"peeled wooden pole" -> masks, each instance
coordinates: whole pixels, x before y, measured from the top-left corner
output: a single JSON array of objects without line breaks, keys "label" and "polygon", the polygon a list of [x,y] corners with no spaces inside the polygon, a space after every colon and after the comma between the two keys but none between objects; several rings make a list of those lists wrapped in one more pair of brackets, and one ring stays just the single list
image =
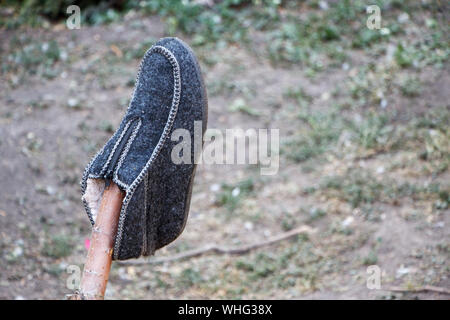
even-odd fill
[{"label": "peeled wooden pole", "polygon": [[92,232],[89,250],[83,272],[79,293],[68,298],[71,300],[103,300],[109,275],[112,259],[112,255],[115,237],[124,194],[115,183],[111,181],[109,185],[104,191],[99,211]]}]

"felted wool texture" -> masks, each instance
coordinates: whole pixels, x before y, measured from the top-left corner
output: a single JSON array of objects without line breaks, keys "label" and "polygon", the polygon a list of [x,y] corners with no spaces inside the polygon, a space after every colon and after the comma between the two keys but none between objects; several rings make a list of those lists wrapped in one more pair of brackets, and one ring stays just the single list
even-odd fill
[{"label": "felted wool texture", "polygon": [[[150,52],[143,60],[132,101],[117,131],[87,167],[82,182],[83,194],[86,190],[87,179],[105,178],[105,170],[116,146],[126,130],[133,130],[134,134],[129,137],[126,150],[123,151],[113,181],[128,193],[132,185],[136,183],[138,176],[146,175],[124,200],[113,255],[114,260],[122,260],[152,254],[178,237],[184,228],[188,214],[195,168],[195,164],[174,164],[171,160],[171,150],[179,141],[172,142],[169,136],[162,146],[160,152],[148,168],[145,167],[156,147],[166,125],[174,96],[174,68],[167,58],[159,52]],[[203,121],[203,133],[206,129],[207,117],[207,100],[205,87],[198,63],[191,49],[183,42],[176,38],[163,38],[154,45],[168,49],[175,58],[180,68],[181,90],[177,113],[170,132],[178,128],[187,129],[191,135],[191,159],[194,160],[194,121]],[[85,207],[91,222],[95,223],[89,204],[85,202]]]}]

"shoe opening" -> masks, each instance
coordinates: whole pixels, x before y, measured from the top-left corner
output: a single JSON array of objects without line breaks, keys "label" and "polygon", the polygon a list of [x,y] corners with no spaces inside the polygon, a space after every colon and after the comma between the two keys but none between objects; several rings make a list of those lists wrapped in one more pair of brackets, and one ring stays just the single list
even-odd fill
[{"label": "shoe opening", "polygon": [[94,222],[96,221],[97,214],[99,210],[101,203],[103,193],[106,187],[104,179],[98,179],[88,178],[85,192],[82,196],[82,200],[86,201],[90,210],[91,215]]}]

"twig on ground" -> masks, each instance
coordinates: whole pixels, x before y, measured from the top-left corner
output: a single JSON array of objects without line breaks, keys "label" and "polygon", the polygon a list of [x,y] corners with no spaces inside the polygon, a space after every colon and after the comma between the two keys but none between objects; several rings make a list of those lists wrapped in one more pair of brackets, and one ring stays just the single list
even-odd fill
[{"label": "twig on ground", "polygon": [[450,289],[435,286],[427,285],[426,286],[415,288],[411,288],[411,289],[393,286],[391,287],[383,288],[383,290],[391,291],[396,292],[415,292],[413,293],[425,292],[429,291],[444,294],[449,294],[450,296]]},{"label": "twig on ground", "polygon": [[118,262],[121,264],[130,264],[134,265],[145,264],[158,264],[186,259],[200,256],[208,253],[221,254],[232,254],[236,255],[248,253],[249,251],[266,246],[291,238],[296,235],[304,233],[307,234],[313,234],[316,230],[308,226],[304,225],[294,229],[261,242],[232,248],[228,248],[215,245],[212,245],[197,249],[194,249],[171,256],[145,260],[129,261]]}]

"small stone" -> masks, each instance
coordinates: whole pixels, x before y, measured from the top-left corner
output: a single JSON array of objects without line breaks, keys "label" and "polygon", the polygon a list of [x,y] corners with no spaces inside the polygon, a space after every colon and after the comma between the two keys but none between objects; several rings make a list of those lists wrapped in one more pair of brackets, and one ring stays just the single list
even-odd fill
[{"label": "small stone", "polygon": [[253,223],[248,221],[244,223],[245,230],[246,229],[250,231],[253,230]]},{"label": "small stone", "polygon": [[18,246],[18,247],[15,248],[12,253],[13,257],[16,258],[21,257],[23,254],[23,248]]},{"label": "small stone", "polygon": [[56,192],[55,188],[51,186],[46,186],[46,190],[45,190],[48,195],[54,195]]},{"label": "small stone", "polygon": [[128,267],[127,269],[127,273],[130,277],[134,278],[136,275],[136,269],[133,267]]},{"label": "small stone", "polygon": [[68,55],[66,51],[61,51],[60,54],[60,58],[62,61],[66,61],[68,57]]},{"label": "small stone", "polygon": [[347,227],[351,225],[353,223],[354,219],[352,216],[348,216],[342,223],[343,228],[344,227]]},{"label": "small stone", "polygon": [[397,21],[400,23],[404,23],[408,21],[409,19],[409,14],[405,12],[401,14],[397,17]]},{"label": "small stone", "polygon": [[44,94],[42,98],[44,99],[42,100],[49,101],[54,101],[55,99],[54,95],[49,93],[45,94]]},{"label": "small stone", "polygon": [[437,25],[437,23],[435,19],[426,19],[425,23],[428,29],[429,28],[435,28]]},{"label": "small stone", "polygon": [[240,188],[238,187],[234,188],[232,191],[232,195],[233,197],[237,197],[240,193]]},{"label": "small stone", "polygon": [[210,186],[210,190],[213,192],[218,192],[220,189],[221,188],[219,184],[213,184]]},{"label": "small stone", "polygon": [[322,101],[326,101],[330,99],[331,96],[329,92],[325,92],[321,94],[321,99]]},{"label": "small stone", "polygon": [[67,104],[70,108],[74,108],[78,106],[79,102],[76,98],[69,98],[67,102]]},{"label": "small stone", "polygon": [[380,29],[381,36],[382,35],[389,35],[391,33],[389,28],[384,28]]},{"label": "small stone", "polygon": [[410,268],[407,268],[403,265],[401,265],[396,271],[396,277],[397,279],[402,277],[407,274],[410,273]]},{"label": "small stone", "polygon": [[319,6],[321,10],[328,10],[329,8],[328,2],[326,1],[319,1]]},{"label": "small stone", "polygon": [[381,174],[385,172],[385,168],[383,166],[379,166],[376,170],[377,174]]},{"label": "small stone", "polygon": [[443,221],[439,221],[441,222],[438,222],[435,224],[435,228],[444,228],[445,224]]}]

